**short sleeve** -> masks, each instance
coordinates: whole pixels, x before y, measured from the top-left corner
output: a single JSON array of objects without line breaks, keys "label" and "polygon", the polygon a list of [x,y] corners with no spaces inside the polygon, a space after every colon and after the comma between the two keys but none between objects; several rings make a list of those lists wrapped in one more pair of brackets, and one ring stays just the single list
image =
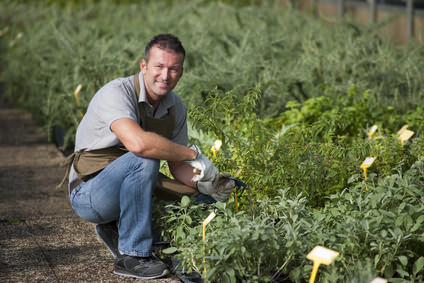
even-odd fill
[{"label": "short sleeve", "polygon": [[102,120],[109,130],[112,123],[117,120],[123,118],[128,118],[133,120],[137,122],[138,120],[136,107],[137,103],[136,98],[131,96],[131,93],[126,92],[121,85],[113,82],[111,82],[109,86],[107,85],[99,91],[93,100],[93,110],[95,114],[99,117],[99,120]]}]

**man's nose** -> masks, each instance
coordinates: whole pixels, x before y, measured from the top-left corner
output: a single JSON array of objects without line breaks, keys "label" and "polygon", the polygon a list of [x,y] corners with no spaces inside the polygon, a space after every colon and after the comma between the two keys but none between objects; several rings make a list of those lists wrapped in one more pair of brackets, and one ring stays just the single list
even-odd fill
[{"label": "man's nose", "polygon": [[169,72],[168,68],[163,68],[161,72],[161,75],[160,76],[162,80],[167,80],[169,76]]}]

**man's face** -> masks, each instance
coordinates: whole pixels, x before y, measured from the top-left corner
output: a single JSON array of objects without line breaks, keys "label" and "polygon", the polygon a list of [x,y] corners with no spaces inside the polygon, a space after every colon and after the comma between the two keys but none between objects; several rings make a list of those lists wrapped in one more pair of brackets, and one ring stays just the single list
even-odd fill
[{"label": "man's face", "polygon": [[150,50],[149,59],[148,63],[144,58],[140,61],[140,67],[144,77],[144,82],[149,100],[150,102],[157,101],[162,97],[169,93],[176,85],[183,73],[183,55],[170,50],[158,48],[157,46],[153,46]]}]

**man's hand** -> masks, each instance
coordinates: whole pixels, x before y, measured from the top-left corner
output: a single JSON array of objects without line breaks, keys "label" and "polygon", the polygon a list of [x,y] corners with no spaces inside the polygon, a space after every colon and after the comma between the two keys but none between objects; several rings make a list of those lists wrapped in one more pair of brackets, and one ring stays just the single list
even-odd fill
[{"label": "man's hand", "polygon": [[199,174],[195,174],[193,177],[192,181],[194,182],[201,181],[213,181],[219,172],[215,166],[213,164],[206,156],[202,154],[200,150],[196,145],[193,145],[189,148],[197,152],[197,156],[192,160],[187,160],[186,162],[199,171]]},{"label": "man's hand", "polygon": [[228,173],[224,172],[216,175],[212,181],[198,181],[197,186],[199,192],[212,196],[216,200],[221,202],[225,202],[233,190],[235,186],[235,181],[229,178],[231,175]]}]

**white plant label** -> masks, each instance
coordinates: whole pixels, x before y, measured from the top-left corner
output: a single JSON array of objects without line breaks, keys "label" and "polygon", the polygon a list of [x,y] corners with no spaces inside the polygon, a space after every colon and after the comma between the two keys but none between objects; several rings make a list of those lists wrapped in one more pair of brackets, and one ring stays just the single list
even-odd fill
[{"label": "white plant label", "polygon": [[385,279],[378,277],[374,279],[369,283],[386,283],[389,282]]},{"label": "white plant label", "polygon": [[328,265],[339,255],[339,253],[333,250],[321,246],[317,246],[312,249],[312,250],[307,256],[307,258],[315,262],[318,262],[323,264]]},{"label": "white plant label", "polygon": [[220,140],[216,140],[213,147],[218,151],[222,145],[222,141]]},{"label": "white plant label", "polygon": [[375,132],[378,128],[378,126],[377,125],[373,125],[370,129],[369,133],[371,134],[375,133]]},{"label": "white plant label", "polygon": [[208,225],[211,220],[216,216],[215,212],[212,212],[203,222],[203,226],[204,226]]},{"label": "white plant label", "polygon": [[408,125],[405,125],[396,133],[400,136],[408,127]]},{"label": "white plant label", "polygon": [[375,160],[375,157],[367,157],[363,162],[361,165],[361,168],[366,168],[370,167]]},{"label": "white plant label", "polygon": [[366,158],[366,160],[362,163],[365,165],[371,165],[373,163],[374,159],[375,158],[370,157]]},{"label": "white plant label", "polygon": [[414,134],[414,132],[406,129],[406,130],[403,131],[400,135],[399,139],[403,142],[409,140]]}]

